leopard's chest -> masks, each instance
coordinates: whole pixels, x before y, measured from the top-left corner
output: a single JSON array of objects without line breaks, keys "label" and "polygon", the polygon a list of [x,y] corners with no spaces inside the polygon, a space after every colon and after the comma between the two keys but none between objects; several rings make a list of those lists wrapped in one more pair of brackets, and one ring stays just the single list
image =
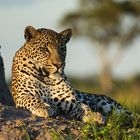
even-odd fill
[{"label": "leopard's chest", "polygon": [[70,86],[69,88],[69,85],[65,83],[66,84],[62,84],[62,82],[60,85],[52,86],[49,87],[49,92],[48,90],[49,94],[48,97],[49,103],[58,106],[56,105],[60,106],[59,105],[64,103],[65,104],[69,102],[74,99],[74,96],[72,94],[73,90]]},{"label": "leopard's chest", "polygon": [[54,87],[49,90],[49,96],[52,98],[56,98],[61,99],[67,96],[71,96],[71,94],[72,90],[70,88],[61,86],[59,87]]}]

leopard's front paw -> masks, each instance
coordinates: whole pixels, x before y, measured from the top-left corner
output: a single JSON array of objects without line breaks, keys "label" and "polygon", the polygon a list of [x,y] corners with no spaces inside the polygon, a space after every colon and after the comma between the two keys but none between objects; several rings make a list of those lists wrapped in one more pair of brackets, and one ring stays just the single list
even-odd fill
[{"label": "leopard's front paw", "polygon": [[33,114],[37,116],[47,118],[55,115],[56,113],[54,109],[47,104],[42,104],[42,106],[37,107],[39,108],[35,107],[34,108],[30,109],[32,113]]},{"label": "leopard's front paw", "polygon": [[89,112],[88,114],[84,115],[82,119],[83,119],[83,122],[96,124],[103,125],[105,124],[105,118],[101,113],[97,112]]},{"label": "leopard's front paw", "polygon": [[49,116],[48,110],[43,108],[37,108],[33,110],[31,110],[32,114],[34,114],[36,116],[41,117],[48,118]]}]

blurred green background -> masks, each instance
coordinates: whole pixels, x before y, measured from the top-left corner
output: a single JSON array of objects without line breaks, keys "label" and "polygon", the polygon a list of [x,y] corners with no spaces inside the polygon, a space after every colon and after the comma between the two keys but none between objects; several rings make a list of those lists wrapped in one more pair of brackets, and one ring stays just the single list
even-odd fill
[{"label": "blurred green background", "polygon": [[[108,94],[114,98],[115,98],[124,104],[128,106],[133,110],[140,111],[140,77],[139,73],[134,73],[132,77],[128,76],[123,78],[118,78],[113,75],[112,70],[113,66],[118,64],[122,59],[125,52],[132,47],[137,38],[139,41],[136,43],[140,43],[140,6],[140,1],[110,0],[80,0],[77,10],[70,12],[63,17],[62,21],[62,25],[68,25],[73,28],[74,33],[75,37],[84,37],[94,44],[94,47],[98,47],[99,51],[98,56],[100,58],[100,62],[101,66],[99,75],[87,77],[84,79],[78,79],[72,78],[72,82],[74,83],[75,87],[88,92],[94,92],[94,91]],[[110,58],[109,52],[112,48],[116,51],[114,55]],[[140,65],[137,60],[136,65]],[[131,54],[134,55],[136,54]]]}]

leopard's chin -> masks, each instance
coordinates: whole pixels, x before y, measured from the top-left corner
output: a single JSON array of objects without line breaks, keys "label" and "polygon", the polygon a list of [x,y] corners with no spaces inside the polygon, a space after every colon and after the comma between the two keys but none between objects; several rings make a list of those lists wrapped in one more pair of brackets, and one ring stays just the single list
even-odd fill
[{"label": "leopard's chin", "polygon": [[62,73],[57,72],[53,74],[55,75],[54,76],[57,78],[61,77],[62,75]]},{"label": "leopard's chin", "polygon": [[56,72],[51,74],[50,73],[49,78],[53,79],[57,79],[61,77],[62,77],[62,73]]}]

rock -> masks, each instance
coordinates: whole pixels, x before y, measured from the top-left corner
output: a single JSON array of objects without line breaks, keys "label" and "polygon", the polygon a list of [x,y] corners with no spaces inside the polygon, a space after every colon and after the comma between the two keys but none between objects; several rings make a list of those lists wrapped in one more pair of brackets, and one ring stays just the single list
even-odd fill
[{"label": "rock", "polygon": [[14,105],[14,101],[13,100],[9,89],[8,88],[7,84],[6,83],[4,69],[4,65],[3,60],[0,52],[0,103],[7,105],[12,106]]},{"label": "rock", "polygon": [[18,109],[14,107],[9,106],[1,105],[1,109],[0,128],[0,140],[21,140],[25,139],[42,140],[48,140],[61,139],[65,139],[69,137],[69,136],[73,139],[74,139],[79,136],[79,133],[81,133],[81,129],[78,128],[82,125],[81,122],[76,121],[67,119],[61,116],[59,116],[55,118],[49,118],[47,119],[39,117],[33,117],[31,113],[28,111],[24,109]]}]

